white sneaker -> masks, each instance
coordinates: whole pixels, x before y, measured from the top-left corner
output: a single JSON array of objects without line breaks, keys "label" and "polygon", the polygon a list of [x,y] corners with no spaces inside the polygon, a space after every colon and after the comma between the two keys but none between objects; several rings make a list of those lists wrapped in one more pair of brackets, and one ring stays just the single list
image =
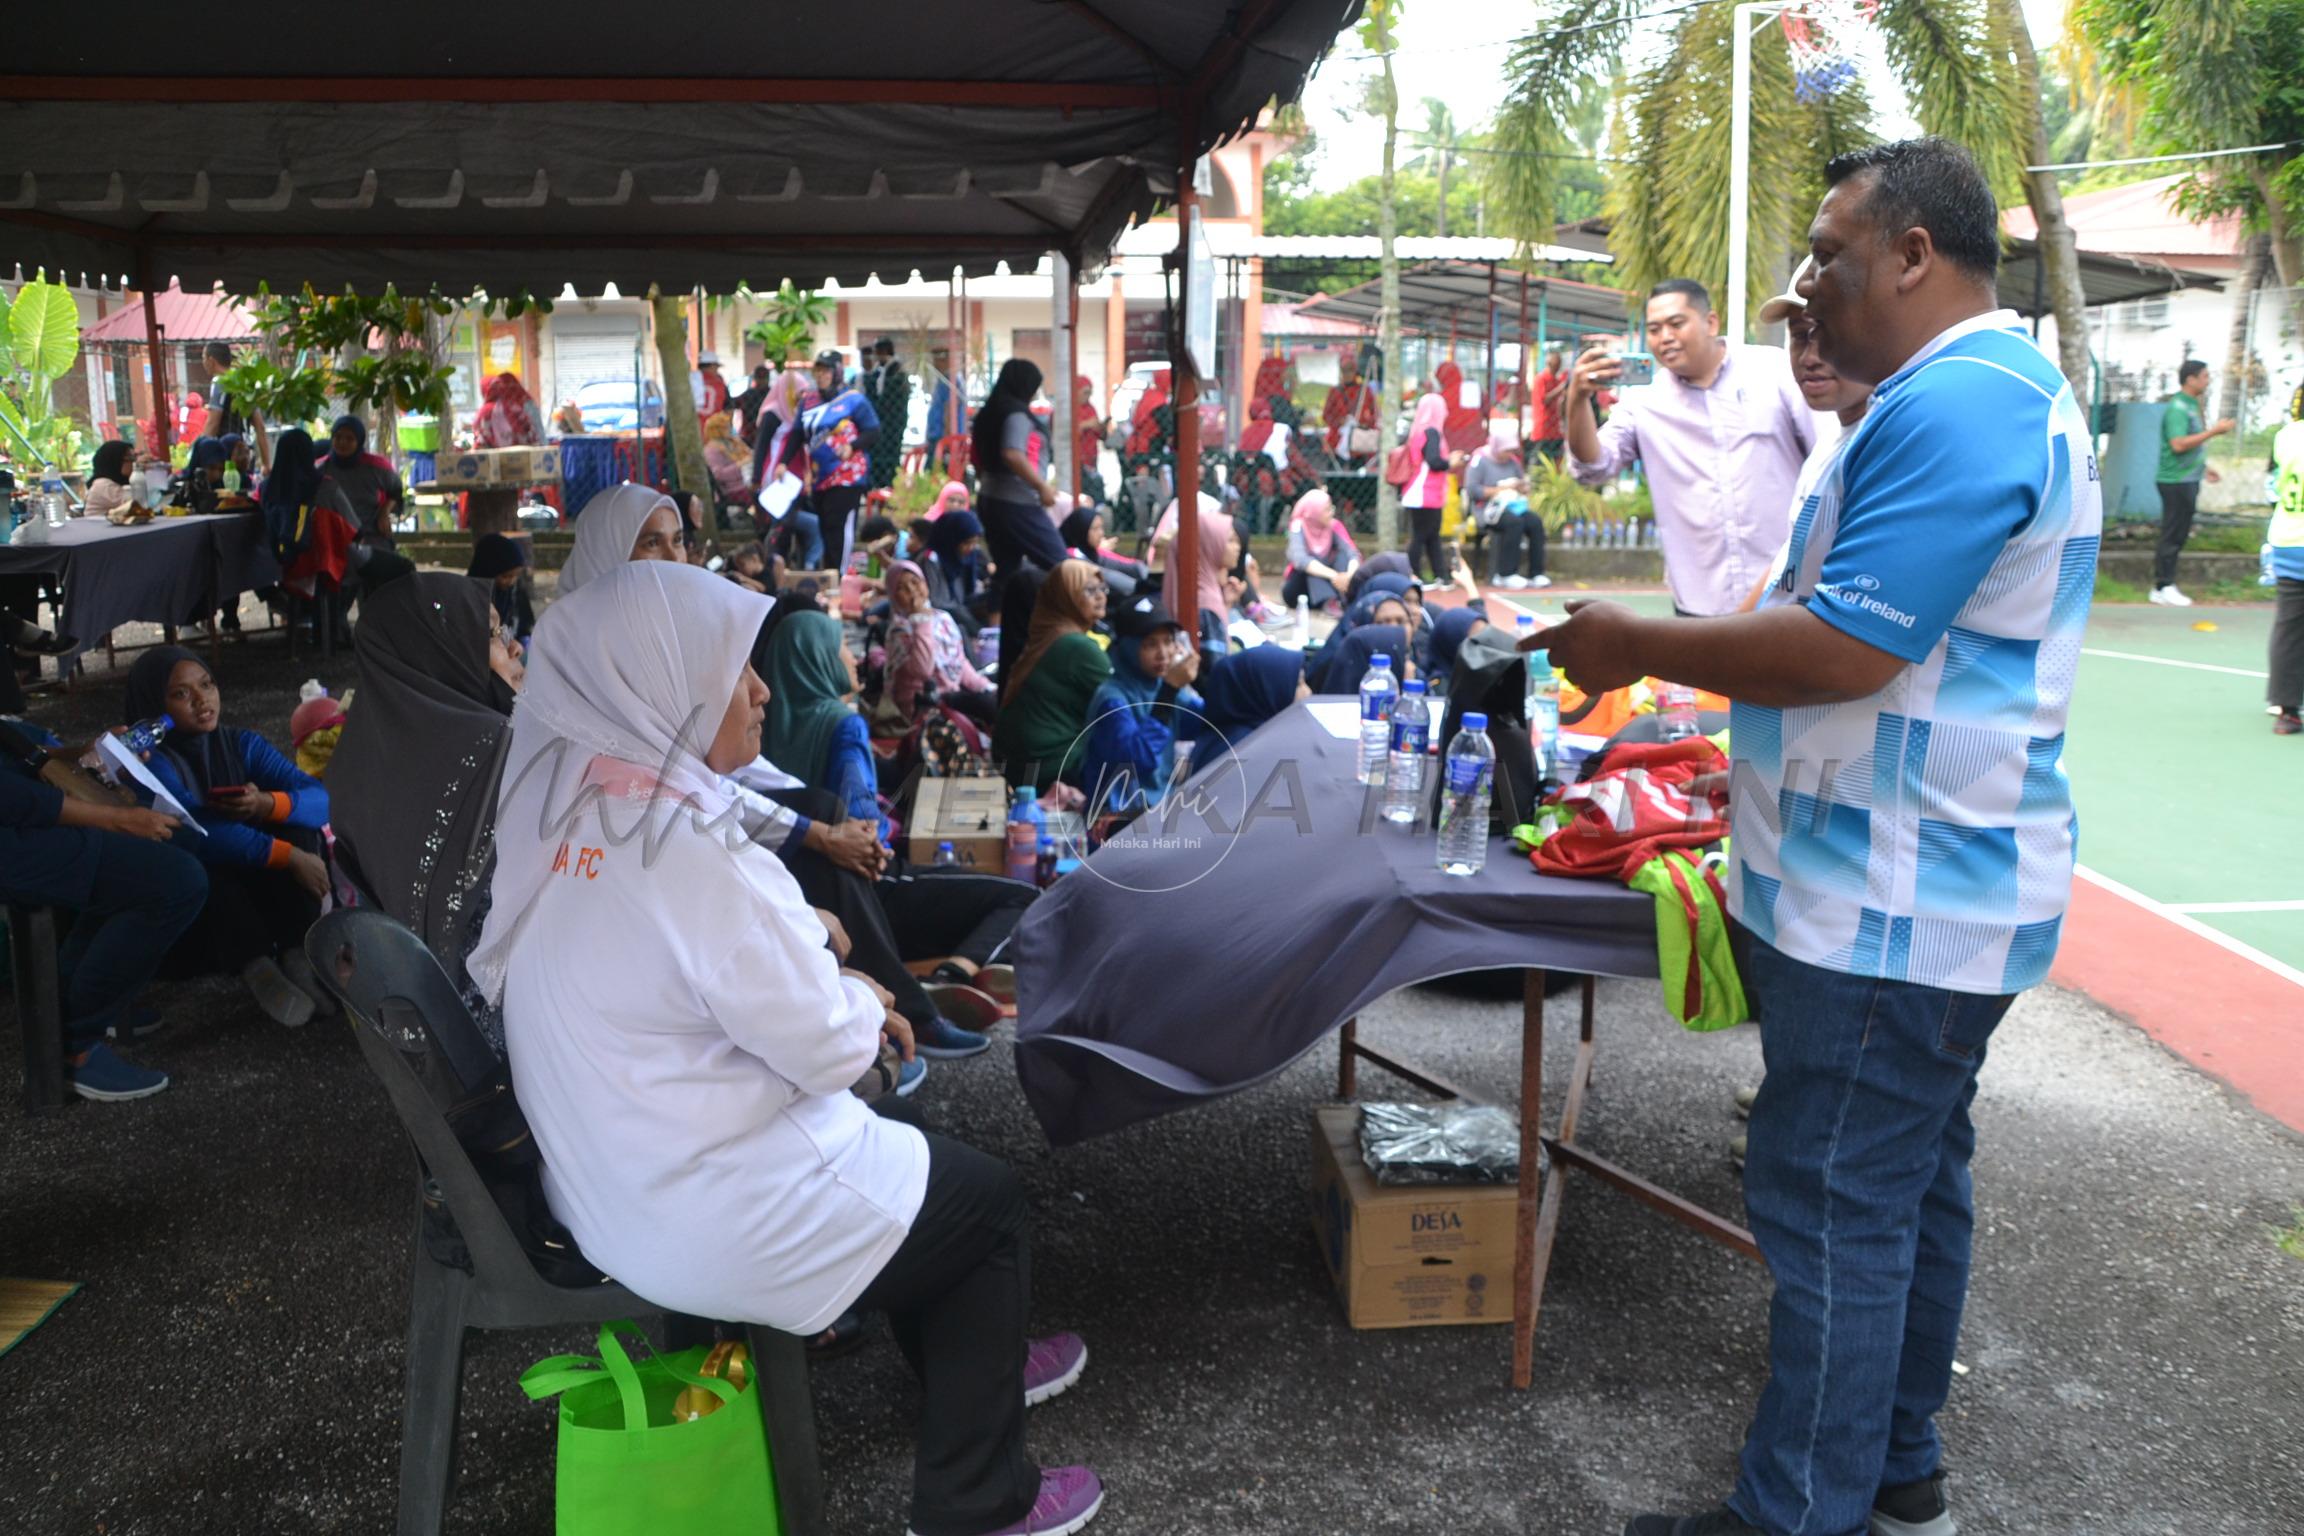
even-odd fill
[{"label": "white sneaker", "polygon": [[315,1011],[314,999],[288,979],[274,959],[261,956],[243,968],[241,978],[260,1008],[277,1023],[290,1028],[298,1028],[309,1022]]},{"label": "white sneaker", "polygon": [[1501,584],[1509,590],[1525,590],[1528,586],[1528,579],[1515,573],[1505,577]]},{"label": "white sneaker", "polygon": [[1525,582],[1528,587],[1538,589],[1547,588],[1552,585],[1552,579],[1547,575],[1539,574]]},{"label": "white sneaker", "polygon": [[2157,605],[2185,608],[2192,606],[2192,600],[2172,584],[2152,590],[2147,601]]}]

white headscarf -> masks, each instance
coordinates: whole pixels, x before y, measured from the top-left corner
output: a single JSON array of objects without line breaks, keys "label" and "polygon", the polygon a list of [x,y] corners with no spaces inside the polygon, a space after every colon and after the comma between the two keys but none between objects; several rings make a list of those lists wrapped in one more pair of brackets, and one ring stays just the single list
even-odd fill
[{"label": "white headscarf", "polygon": [[647,519],[659,507],[679,508],[668,495],[649,487],[626,481],[595,494],[577,515],[575,540],[568,559],[559,576],[558,596],[562,598],[631,561],[633,548]]},{"label": "white headscarf", "polygon": [[[548,607],[539,623],[524,690],[514,712],[496,819],[496,862],[488,917],[467,969],[487,1000],[500,1001],[512,953],[528,914],[544,889],[573,811],[592,800],[580,790],[590,762],[601,755],[648,771],[668,791],[649,806],[631,805],[607,833],[626,841],[647,817],[692,815],[700,825],[727,809],[728,793],[701,757],[709,749],[769,608],[769,600],[695,567],[659,561],[626,562]],[[668,835],[701,835],[691,826],[673,825]],[[606,806],[581,813],[607,820]]]}]

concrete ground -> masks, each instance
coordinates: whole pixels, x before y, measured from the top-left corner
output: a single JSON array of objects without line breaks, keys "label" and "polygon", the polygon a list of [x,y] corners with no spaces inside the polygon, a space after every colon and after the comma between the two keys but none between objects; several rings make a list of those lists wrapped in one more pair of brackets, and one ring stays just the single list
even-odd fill
[{"label": "concrete ground", "polygon": [[[1333,1089],[1333,1055],[1321,1049],[1252,1093],[1075,1149],[1050,1151],[1017,1093],[1005,1035],[986,1058],[934,1067],[919,1100],[933,1125],[1013,1161],[1039,1210],[1035,1275],[1038,1321],[1086,1333],[1094,1359],[1079,1387],[1033,1414],[1034,1454],[1097,1464],[1111,1489],[1097,1532],[1456,1533],[1610,1536],[1640,1507],[1697,1507],[1724,1492],[1763,1366],[1765,1274],[1592,1183],[1571,1185],[1529,1394],[1505,1389],[1509,1330],[1484,1326],[1355,1334],[1344,1322],[1305,1222],[1309,1114]],[[161,993],[174,1028],[140,1053],[178,1079],[157,1099],[26,1119],[0,1108],[0,1274],[82,1280],[86,1289],[0,1362],[0,1531],[157,1533],[382,1532],[391,1526],[412,1179],[408,1150],[340,1022],[281,1031],[220,981]],[[2000,1033],[1978,1103],[1979,1250],[1960,1379],[1944,1421],[1962,1527],[1973,1536],[2254,1536],[2291,1529],[2304,1460],[2304,1266],[2274,1242],[2304,1206],[2304,1144],[2116,1019],[2072,995],[2045,989],[2022,1000]],[[1603,984],[1600,1063],[1585,1138],[1597,1149],[1720,1211],[1739,1211],[1729,1090],[1757,1077],[1757,1035],[1686,1036],[1664,1017],[1650,983]],[[519,1370],[584,1336],[473,1336],[452,1532],[514,1536],[551,1530],[552,1414],[518,1394]],[[916,1393],[883,1334],[814,1378],[836,1532],[902,1531]],[[1366,1035],[1507,1102],[1516,1078],[1517,1007],[1416,988],[1371,1011]],[[228,715],[283,734],[299,666],[262,635],[228,651],[222,674]],[[99,681],[34,710],[66,734],[111,722],[118,688]],[[1549,1062],[1556,1087],[1569,1065],[1564,1017]]]}]

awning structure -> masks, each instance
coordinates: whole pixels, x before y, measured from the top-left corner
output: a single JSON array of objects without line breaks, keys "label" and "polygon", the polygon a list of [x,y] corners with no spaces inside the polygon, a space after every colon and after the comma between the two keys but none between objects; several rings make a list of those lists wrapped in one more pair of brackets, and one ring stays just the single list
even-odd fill
[{"label": "awning structure", "polygon": [[[2221,289],[2223,281],[2215,276],[2133,257],[2081,250],[2079,257],[2085,306],[2091,308],[2148,297],[2186,288]],[[2033,240],[2005,237],[1997,291],[2002,305],[2030,318],[2051,313],[2044,272]]]},{"label": "awning structure", "polygon": [[214,28],[89,27],[87,15],[55,7],[14,17],[0,96],[0,261],[151,286],[251,291],[256,285],[540,292],[755,287],[991,268],[1061,250],[1093,269],[1122,230],[1174,192],[1177,168],[1252,123],[1269,100],[1291,100],[1360,0],[885,0],[834,26],[766,13],[738,21],[722,6],[670,0],[632,14],[555,26],[520,8],[469,7],[450,28],[381,25],[364,12],[317,12],[293,28],[298,74],[265,73],[274,55]]},{"label": "awning structure", "polygon": [[[1540,329],[1545,339],[1558,339],[1564,332],[1621,334],[1629,322],[1625,295],[1617,289],[1568,279],[1521,274],[1500,263],[1453,261],[1418,266],[1401,273],[1401,330],[1426,335],[1453,333],[1469,338],[1488,335],[1492,315],[1499,343],[1519,343]],[[1332,320],[1355,320],[1374,330],[1381,309],[1380,284],[1373,280],[1340,293],[1313,298],[1296,308],[1299,316]]]},{"label": "awning structure", "polygon": [[[254,334],[254,327],[244,307],[232,299],[214,292],[188,293],[174,286],[154,295],[154,316],[163,335],[178,344],[242,340]],[[83,343],[146,346],[149,339],[146,317],[141,307],[122,306],[84,330]]]}]

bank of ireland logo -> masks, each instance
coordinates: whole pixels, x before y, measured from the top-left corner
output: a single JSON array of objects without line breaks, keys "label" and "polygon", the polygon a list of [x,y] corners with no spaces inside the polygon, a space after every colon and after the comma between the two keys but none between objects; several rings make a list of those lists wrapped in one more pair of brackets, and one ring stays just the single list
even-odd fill
[{"label": "bank of ireland logo", "polygon": [[1868,593],[1877,592],[1881,586],[1880,579],[1869,574],[1860,574],[1852,577],[1849,584],[1857,590]]}]

